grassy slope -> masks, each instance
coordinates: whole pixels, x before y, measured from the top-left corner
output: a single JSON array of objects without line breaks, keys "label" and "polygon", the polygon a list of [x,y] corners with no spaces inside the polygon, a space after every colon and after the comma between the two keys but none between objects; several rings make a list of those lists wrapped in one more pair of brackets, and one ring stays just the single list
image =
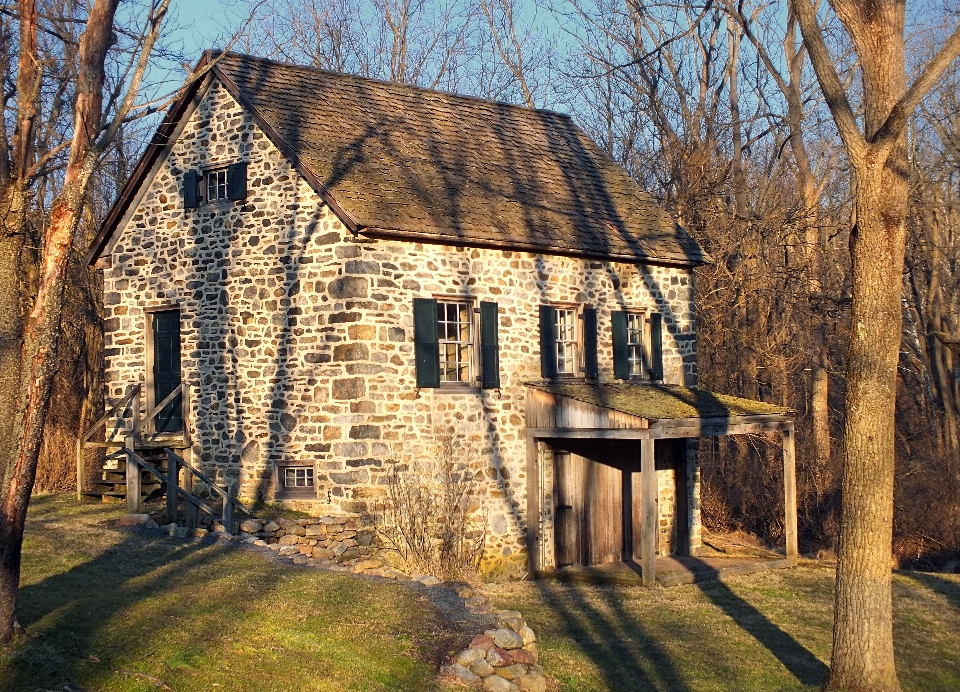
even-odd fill
[{"label": "grassy slope", "polygon": [[[24,555],[22,618],[31,636],[16,648],[1,652],[0,690],[58,690],[68,681],[92,691],[156,690],[158,680],[177,691],[435,690],[434,662],[451,647],[441,616],[422,598],[404,587],[274,564],[250,553],[143,535],[114,528],[112,522],[124,513],[120,505],[78,504],[69,496],[44,496],[32,503]],[[565,690],[657,690],[675,692],[722,690],[816,690],[823,681],[829,656],[833,581],[831,569],[808,567],[744,577],[728,583],[653,589],[560,585],[549,581],[503,585],[495,596],[498,606],[521,609],[538,634],[543,664]],[[895,577],[896,641],[900,676],[905,692],[960,690],[960,576],[901,574]]]},{"label": "grassy slope", "polygon": [[124,510],[118,505],[78,504],[70,496],[42,496],[32,502],[24,551],[20,619],[30,632],[27,642],[1,653],[0,690],[59,689],[66,681],[96,691],[155,690],[159,680],[178,692],[193,690],[309,691],[316,690],[390,690],[435,689],[434,652],[446,648],[443,620],[423,598],[403,587],[317,571],[279,566],[248,552],[142,535],[111,527]]},{"label": "grassy slope", "polygon": [[[674,692],[800,690],[819,690],[826,678],[831,646],[833,570],[814,565],[742,577],[729,582],[643,590],[634,588],[591,586],[562,586],[546,581],[502,586],[496,598],[497,606],[521,609],[539,637],[540,652],[546,672],[561,681],[561,690],[593,691],[654,690]],[[895,637],[898,669],[904,692],[960,691],[960,576],[900,573],[894,577]]]}]

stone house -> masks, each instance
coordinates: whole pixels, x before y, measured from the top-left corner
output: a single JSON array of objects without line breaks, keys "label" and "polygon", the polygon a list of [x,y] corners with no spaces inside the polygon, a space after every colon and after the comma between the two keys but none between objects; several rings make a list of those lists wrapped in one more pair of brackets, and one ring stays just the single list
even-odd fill
[{"label": "stone house", "polygon": [[435,456],[438,435],[455,434],[458,454],[483,478],[477,503],[487,519],[488,537],[484,565],[488,572],[519,573],[674,553],[696,554],[699,546],[699,479],[695,437],[738,432],[744,424],[786,430],[782,409],[698,391],[693,269],[708,260],[697,243],[565,115],[232,54],[207,53],[160,127],[93,244],[88,260],[102,270],[105,308],[105,375],[113,398],[140,381],[145,411],[179,393],[154,420],[155,434],[180,434],[194,463],[241,498],[284,502],[314,514],[371,512],[384,495],[390,467]]}]

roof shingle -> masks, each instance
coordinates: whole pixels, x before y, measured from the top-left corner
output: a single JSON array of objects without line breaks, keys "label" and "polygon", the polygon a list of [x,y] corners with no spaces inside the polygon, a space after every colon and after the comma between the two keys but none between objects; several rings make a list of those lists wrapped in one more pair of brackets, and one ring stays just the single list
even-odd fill
[{"label": "roof shingle", "polygon": [[391,232],[428,241],[515,247],[542,251],[669,262],[690,265],[707,261],[698,244],[566,115],[266,60],[229,52],[216,61],[215,73],[252,108],[364,233]]}]

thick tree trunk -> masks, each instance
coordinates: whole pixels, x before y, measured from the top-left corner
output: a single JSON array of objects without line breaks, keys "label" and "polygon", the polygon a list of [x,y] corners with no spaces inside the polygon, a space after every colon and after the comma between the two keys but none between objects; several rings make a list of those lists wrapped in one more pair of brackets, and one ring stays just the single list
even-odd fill
[{"label": "thick tree trunk", "polygon": [[[18,368],[18,392],[13,394],[15,405],[0,411],[0,419],[13,418],[0,424],[0,430],[12,429],[11,455],[4,457],[0,490],[0,642],[9,641],[17,631],[17,600],[23,532],[30,495],[33,487],[57,361],[66,271],[89,184],[98,155],[95,144],[101,125],[105,57],[112,40],[113,21],[119,0],[95,0],[78,46],[80,55],[73,137],[62,191],[54,201],[44,237],[41,272],[36,298],[23,326]],[[29,159],[25,158],[14,183],[25,189]],[[17,99],[36,99],[36,94],[20,92]],[[38,64],[35,53],[30,59],[21,58],[21,64]],[[21,2],[21,14],[27,12],[34,2]],[[20,113],[30,111],[21,102]]]},{"label": "thick tree trunk", "polygon": [[861,177],[857,200],[857,237],[853,245],[853,285],[852,330],[847,373],[846,417],[841,530],[838,560],[834,641],[829,690],[892,692],[900,691],[895,669],[892,631],[891,558],[893,507],[896,381],[901,335],[901,281],[903,262],[907,181],[903,175],[903,147],[898,147],[899,154],[892,155],[885,170],[870,178]]},{"label": "thick tree trunk", "polygon": [[[21,388],[21,354],[23,331],[19,265],[24,234],[16,232],[16,219],[21,218],[22,196],[18,190],[8,189],[4,201],[9,212],[4,224],[6,233],[0,233],[0,411],[17,412]],[[0,640],[8,640],[13,634],[15,623],[16,601],[19,573],[20,539],[7,535],[8,524],[0,521],[0,585],[0,623],[7,623],[7,633],[0,625]],[[0,472],[6,482],[7,472],[13,468],[21,421],[14,415],[0,415]]]}]

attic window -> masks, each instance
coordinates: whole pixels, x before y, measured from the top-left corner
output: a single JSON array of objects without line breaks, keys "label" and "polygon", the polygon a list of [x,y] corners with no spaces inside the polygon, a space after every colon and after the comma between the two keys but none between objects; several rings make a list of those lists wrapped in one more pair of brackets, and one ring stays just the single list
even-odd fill
[{"label": "attic window", "polygon": [[183,191],[184,207],[188,209],[198,208],[203,200],[209,203],[225,200],[234,201],[240,201],[247,198],[247,163],[240,162],[223,167],[212,168],[202,172],[198,171],[187,171],[183,177]]},{"label": "attic window", "polygon": [[225,168],[211,170],[206,172],[206,198],[208,202],[224,199],[227,199],[228,195],[227,174],[229,169]]}]

